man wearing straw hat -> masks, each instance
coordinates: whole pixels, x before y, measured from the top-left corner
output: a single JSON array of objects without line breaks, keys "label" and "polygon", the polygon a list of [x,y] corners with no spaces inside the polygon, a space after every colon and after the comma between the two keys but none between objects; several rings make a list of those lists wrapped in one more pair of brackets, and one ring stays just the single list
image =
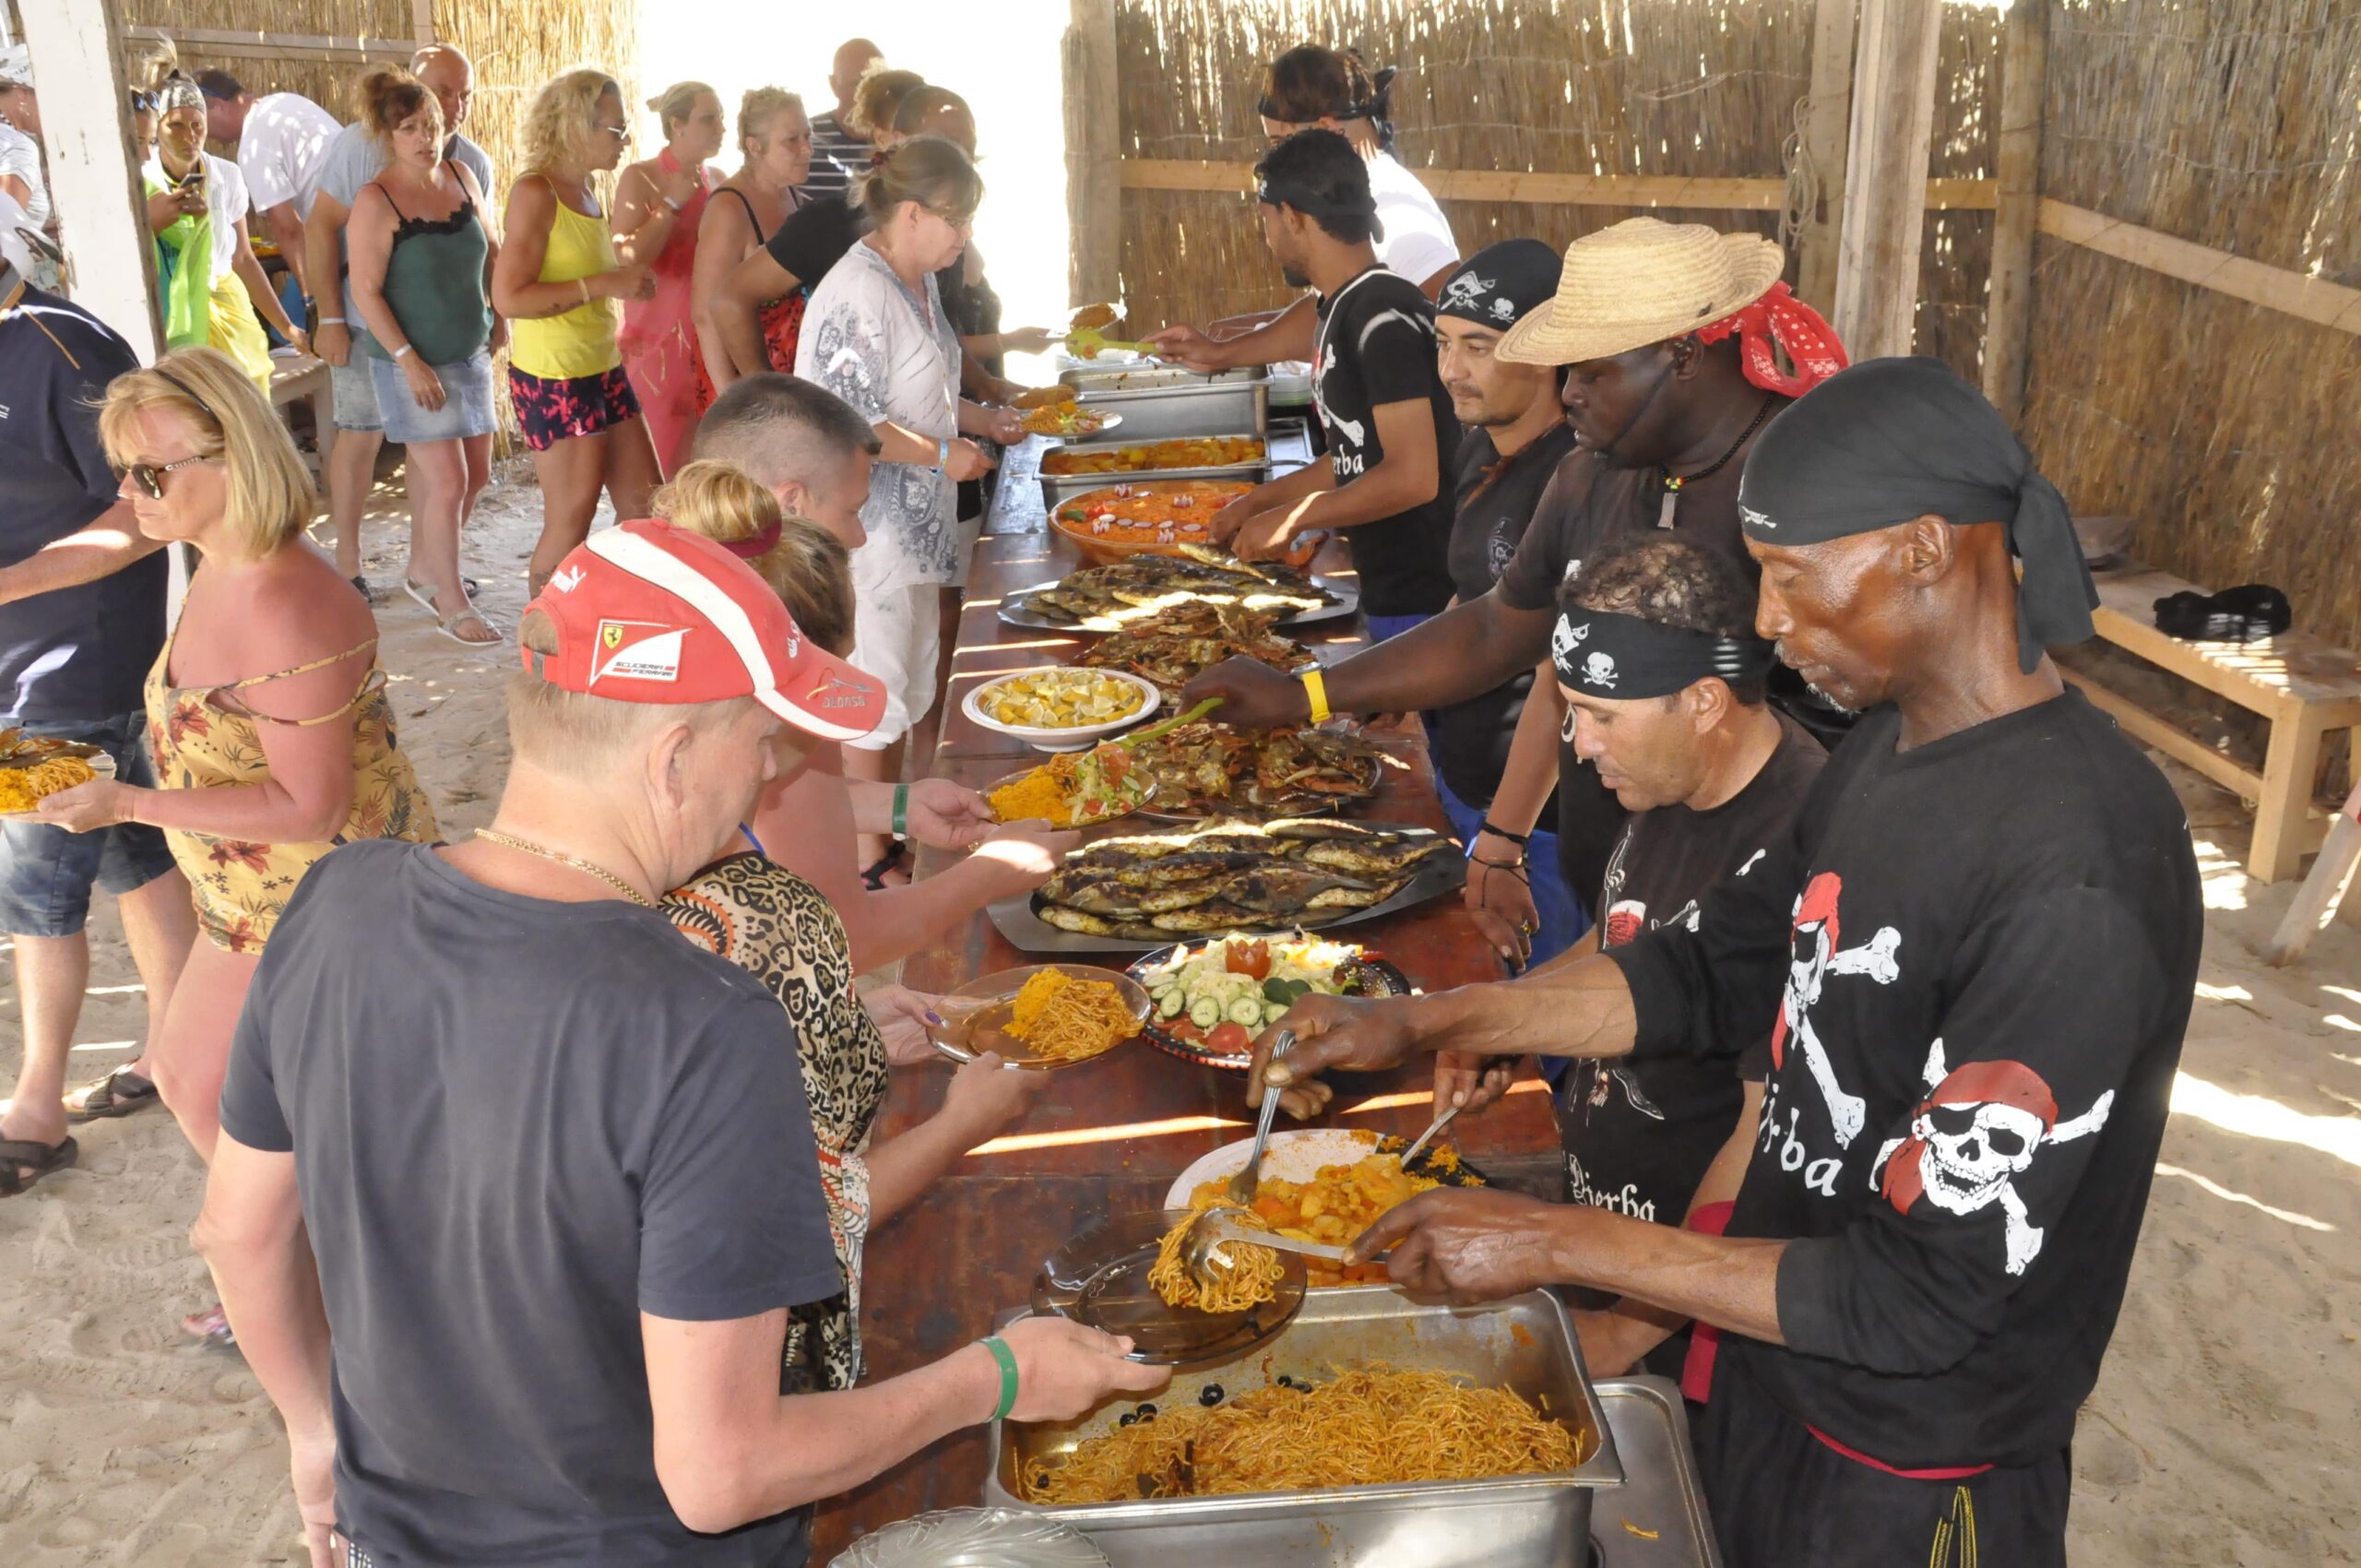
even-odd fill
[{"label": "man wearing straw hat", "polygon": [[[2204,932],[2201,885],[2181,804],[2153,765],[2057,672],[2045,649],[2091,637],[2094,592],[2065,505],[1991,405],[1939,361],[1892,358],[1853,368],[1804,397],[1762,435],[1747,460],[1738,505],[1749,550],[1762,566],[1756,631],[1777,640],[1779,659],[1864,719],[1829,759],[1788,830],[1708,894],[1698,930],[1677,922],[1516,985],[1475,987],[1377,1008],[1309,997],[1287,1019],[1299,1044],[1262,1077],[1283,1087],[1309,1070],[1391,1066],[1415,1050],[1550,1053],[1633,1064],[1731,1062],[1769,1028],[1770,1075],[1750,1158],[1723,1235],[1703,1235],[1594,1208],[1480,1193],[1427,1194],[1381,1218],[1353,1246],[1364,1257],[1390,1245],[1393,1279],[1466,1303],[1561,1281],[1609,1289],[1723,1331],[1695,1440],[1724,1559],[1733,1568],[1905,1563],[2062,1565],[2075,1417],[2095,1381],[2121,1302],[2169,1106]],[[1619,691],[1656,655],[1631,629],[1594,618],[1557,637],[1559,656],[1584,683]]]},{"label": "man wearing straw hat", "polygon": [[508,697],[514,762],[492,826],[459,846],[358,843],[325,858],[294,894],[242,1016],[221,1102],[222,1132],[196,1232],[249,1364],[285,1419],[313,1567],[328,1568],[339,1532],[352,1564],[633,1563],[794,1568],[807,1561],[809,1503],[858,1484],[953,1431],[999,1418],[1064,1419],[1166,1375],[1123,1360],[1131,1342],[1061,1320],[1029,1320],[874,1387],[782,1396],[779,1372],[788,1308],[841,1290],[790,1022],[764,984],[677,935],[656,905],[732,838],[762,788],[811,747],[867,734],[884,710],[878,682],[811,644],[762,578],[720,545],[651,521],[603,529],[568,556],[522,619]]},{"label": "man wearing straw hat", "polygon": [[[1551,478],[1516,553],[1492,590],[1335,666],[1295,677],[1236,658],[1198,676],[1183,700],[1224,696],[1226,720],[1254,727],[1323,720],[1332,712],[1408,711],[1464,702],[1547,661],[1560,585],[1608,540],[1660,528],[1741,560],[1736,492],[1740,461],[1763,426],[1796,396],[1844,366],[1844,353],[1821,320],[1778,282],[1785,256],[1772,240],[1640,218],[1586,235],[1568,249],[1554,301],[1524,317],[1498,346],[1502,359],[1568,367],[1561,400],[1579,445]],[[1621,812],[1561,743],[1558,778],[1560,856],[1566,885],[1578,891],[1598,887]],[[1492,827],[1472,847],[1479,859],[1522,867],[1522,839],[1548,795],[1546,777],[1520,799],[1505,784],[1487,820]],[[1529,702],[1522,721],[1546,724],[1553,716],[1548,705]],[[1782,370],[1773,346],[1786,350],[1793,371]]]}]

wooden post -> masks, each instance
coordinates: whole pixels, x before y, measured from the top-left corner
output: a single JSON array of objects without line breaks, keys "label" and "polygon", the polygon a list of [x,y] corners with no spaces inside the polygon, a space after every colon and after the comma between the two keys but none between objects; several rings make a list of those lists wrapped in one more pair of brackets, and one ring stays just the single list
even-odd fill
[{"label": "wooden post", "polygon": [[433,18],[433,0],[411,0],[413,36],[418,46],[421,49],[437,41]]},{"label": "wooden post", "polygon": [[1854,362],[1912,351],[1942,0],[1863,0],[1844,199],[1833,323]]},{"label": "wooden post", "polygon": [[2049,0],[2014,0],[2005,22],[1997,169],[1999,195],[1996,215],[1983,360],[1983,386],[1987,397],[2013,426],[2023,412],[2029,362],[2035,237],[2039,222],[2041,148],[2046,88]]},{"label": "wooden post", "polygon": [[137,160],[132,155],[121,30],[115,6],[81,0],[20,0],[20,18],[36,68],[53,202],[58,215],[70,289],[75,301],[121,334],[142,362],[153,362],[164,342],[156,293],[153,244],[148,229]]},{"label": "wooden post", "polygon": [[1072,304],[1120,301],[1121,237],[1118,65],[1115,35],[1115,0],[1072,0],[1072,21],[1062,42],[1070,245],[1070,291]]},{"label": "wooden post", "polygon": [[1805,214],[1797,237],[1797,295],[1819,310],[1833,313],[1835,299],[1840,217],[1843,211],[1853,81],[1855,27],[1857,0],[1818,0],[1812,52],[1809,113],[1803,135],[1802,153],[1818,180],[1817,199],[1811,211]]}]

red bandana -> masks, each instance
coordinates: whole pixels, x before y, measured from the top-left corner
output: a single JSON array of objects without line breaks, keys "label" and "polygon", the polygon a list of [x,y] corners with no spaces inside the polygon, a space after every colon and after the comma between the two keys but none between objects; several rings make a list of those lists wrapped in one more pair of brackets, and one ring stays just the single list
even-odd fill
[{"label": "red bandana", "polygon": [[[1744,375],[1754,386],[1790,397],[1798,397],[1848,366],[1850,360],[1829,323],[1809,305],[1794,298],[1788,286],[1782,281],[1745,308],[1695,332],[1700,341],[1710,344],[1736,333],[1740,340]],[[1773,344],[1785,350],[1797,371],[1792,376],[1782,372],[1773,350]]]}]

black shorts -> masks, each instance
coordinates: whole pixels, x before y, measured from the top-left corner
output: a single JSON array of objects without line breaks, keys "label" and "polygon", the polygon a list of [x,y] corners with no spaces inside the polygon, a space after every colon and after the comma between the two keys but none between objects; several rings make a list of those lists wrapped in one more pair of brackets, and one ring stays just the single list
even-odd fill
[{"label": "black shorts", "polygon": [[2028,1467],[1993,1468],[1958,1479],[1931,1480],[1896,1475],[1836,1452],[1771,1399],[1726,1346],[1714,1367],[1710,1401],[1691,1409],[1701,1477],[1726,1568],[2064,1568],[2070,1469],[2068,1450]]}]

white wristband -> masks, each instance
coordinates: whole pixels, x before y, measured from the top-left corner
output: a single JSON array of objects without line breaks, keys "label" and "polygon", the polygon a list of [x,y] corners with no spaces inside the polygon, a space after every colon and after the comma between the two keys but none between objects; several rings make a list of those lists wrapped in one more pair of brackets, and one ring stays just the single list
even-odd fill
[{"label": "white wristband", "polygon": [[335,326],[343,326],[347,325],[345,318],[338,316],[322,316],[317,324],[321,327]]},{"label": "white wristband", "polygon": [[413,353],[414,350],[413,345],[406,343],[394,350],[394,361],[398,362]]}]

